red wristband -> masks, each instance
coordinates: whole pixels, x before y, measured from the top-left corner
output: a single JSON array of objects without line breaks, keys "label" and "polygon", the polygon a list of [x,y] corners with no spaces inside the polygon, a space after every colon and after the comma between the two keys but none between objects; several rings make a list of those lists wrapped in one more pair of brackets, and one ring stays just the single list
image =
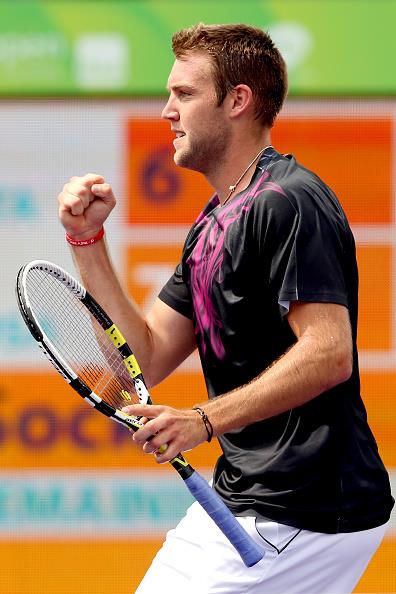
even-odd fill
[{"label": "red wristband", "polygon": [[66,239],[68,243],[74,246],[86,246],[91,245],[96,242],[103,238],[105,232],[103,227],[102,227],[97,234],[93,237],[86,239],[79,240],[72,237],[66,233]]}]

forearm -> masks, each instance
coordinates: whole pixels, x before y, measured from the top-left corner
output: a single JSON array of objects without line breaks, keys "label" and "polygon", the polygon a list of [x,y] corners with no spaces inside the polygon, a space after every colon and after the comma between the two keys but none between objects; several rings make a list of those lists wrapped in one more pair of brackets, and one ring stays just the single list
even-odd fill
[{"label": "forearm", "polygon": [[108,252],[105,239],[89,246],[71,248],[74,262],[79,271],[83,284],[91,294],[99,303],[114,322],[120,329],[127,341],[131,346],[143,370],[149,369],[153,351],[153,341],[149,326],[143,313],[137,305],[125,292],[116,273]]},{"label": "forearm", "polygon": [[[332,333],[328,335],[327,339],[307,337],[301,339],[275,363],[250,383],[223,395],[198,405],[205,411],[214,429],[214,437],[228,432],[271,417],[302,405],[338,383],[347,380],[351,371],[351,356],[349,339],[338,341]],[[165,443],[170,446],[165,453],[155,455],[160,463],[168,461],[180,451],[187,451],[207,439],[207,431],[200,415],[192,409],[179,410],[161,406],[133,405],[124,410],[130,414],[147,417],[152,419],[134,435],[134,440],[143,446],[145,452],[154,452]]]},{"label": "forearm", "polygon": [[204,408],[214,428],[214,434],[219,435],[238,428],[266,419],[302,405],[337,384],[347,380],[351,372],[351,352],[347,349],[334,347],[331,336],[326,344],[311,338],[304,338],[300,340],[276,362],[250,383],[221,396],[200,405]]}]

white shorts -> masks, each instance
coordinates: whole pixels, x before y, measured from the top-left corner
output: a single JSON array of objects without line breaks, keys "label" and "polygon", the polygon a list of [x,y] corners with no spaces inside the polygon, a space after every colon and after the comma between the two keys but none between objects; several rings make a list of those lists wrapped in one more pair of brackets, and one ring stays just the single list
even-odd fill
[{"label": "white shorts", "polygon": [[253,517],[239,517],[238,519],[252,537],[265,551],[264,559],[250,569],[246,567],[235,550],[198,503],[194,503],[176,528],[168,532],[165,543],[157,554],[135,594],[152,594],[156,592],[163,594],[347,594],[351,593],[385,534],[387,525],[365,531],[350,533],[328,534],[307,531]]}]

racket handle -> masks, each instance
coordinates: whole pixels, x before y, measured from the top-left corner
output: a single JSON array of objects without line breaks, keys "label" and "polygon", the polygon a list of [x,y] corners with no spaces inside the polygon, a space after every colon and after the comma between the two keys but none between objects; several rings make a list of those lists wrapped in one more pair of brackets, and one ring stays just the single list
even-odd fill
[{"label": "racket handle", "polygon": [[194,497],[200,504],[239,553],[243,561],[247,567],[251,567],[260,561],[263,557],[264,553],[240,524],[217,494],[209,485],[205,479],[195,470],[188,478],[184,479],[189,490]]}]

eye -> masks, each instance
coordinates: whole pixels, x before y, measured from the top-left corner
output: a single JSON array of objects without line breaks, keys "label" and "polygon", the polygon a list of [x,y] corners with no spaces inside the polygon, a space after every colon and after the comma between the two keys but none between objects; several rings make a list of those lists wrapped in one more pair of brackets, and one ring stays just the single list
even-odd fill
[{"label": "eye", "polygon": [[186,90],[179,90],[177,94],[180,99],[184,99],[191,96],[191,92],[190,92]]}]

